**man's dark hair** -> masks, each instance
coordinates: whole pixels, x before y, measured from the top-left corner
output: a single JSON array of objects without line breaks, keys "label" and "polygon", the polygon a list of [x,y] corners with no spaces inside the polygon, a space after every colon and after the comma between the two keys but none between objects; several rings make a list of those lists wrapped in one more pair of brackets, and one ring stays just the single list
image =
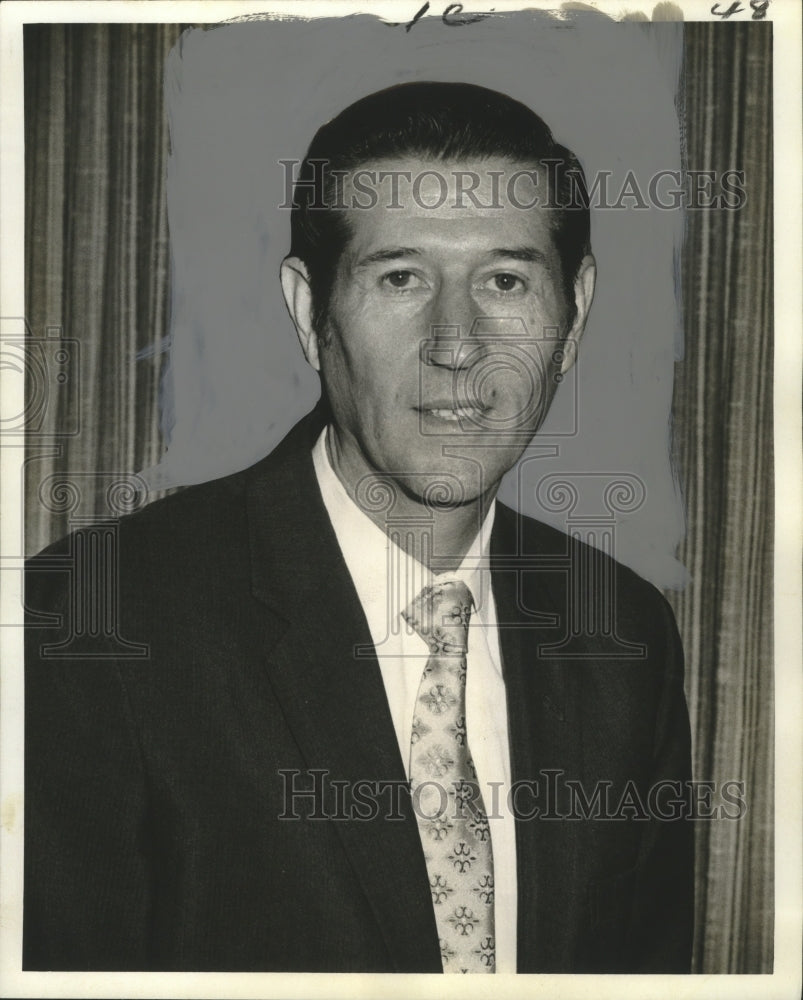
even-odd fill
[{"label": "man's dark hair", "polygon": [[573,284],[583,257],[590,252],[590,217],[584,172],[574,153],[555,141],[549,128],[529,107],[496,91],[465,83],[413,82],[378,91],[353,103],[316,132],[297,177],[291,216],[291,254],[304,261],[309,271],[313,305],[313,322],[317,333],[323,330],[339,259],[350,237],[344,210],[335,208],[338,173],[352,171],[369,162],[411,156],[443,161],[459,161],[496,157],[534,166],[550,160],[549,174],[554,184],[544,201],[550,211],[552,231],[561,262],[564,290],[573,313]]}]

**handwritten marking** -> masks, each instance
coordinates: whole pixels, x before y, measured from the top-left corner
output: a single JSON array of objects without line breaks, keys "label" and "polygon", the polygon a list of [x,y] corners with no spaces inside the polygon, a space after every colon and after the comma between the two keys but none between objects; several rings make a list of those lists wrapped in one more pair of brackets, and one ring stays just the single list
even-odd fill
[{"label": "handwritten marking", "polygon": [[726,11],[719,11],[719,3],[715,3],[711,8],[711,12],[713,15],[721,17],[723,20],[728,18],[735,14],[744,12],[744,8],[740,6],[738,0],[735,0]]},{"label": "handwritten marking", "polygon": [[[720,4],[716,2],[710,10],[713,15],[718,16],[724,20],[735,14],[744,13],[746,9],[739,4],[738,0],[734,1],[727,10],[719,10]],[[770,0],[749,0],[750,9],[753,11],[752,20],[762,20],[766,18],[767,10],[770,4]]]},{"label": "handwritten marking", "polygon": [[451,3],[444,11],[442,15],[442,21],[445,25],[457,27],[479,22],[491,15],[488,13],[462,14],[463,10],[463,3]]},{"label": "handwritten marking", "polygon": [[[460,27],[480,22],[491,15],[496,9],[492,7],[488,13],[463,13],[463,4],[458,2],[449,4],[443,11],[441,15],[442,23],[449,27]],[[399,27],[404,26],[406,32],[410,31],[415,24],[419,21],[430,8],[429,0],[426,1],[409,22],[383,22],[390,27]]]}]

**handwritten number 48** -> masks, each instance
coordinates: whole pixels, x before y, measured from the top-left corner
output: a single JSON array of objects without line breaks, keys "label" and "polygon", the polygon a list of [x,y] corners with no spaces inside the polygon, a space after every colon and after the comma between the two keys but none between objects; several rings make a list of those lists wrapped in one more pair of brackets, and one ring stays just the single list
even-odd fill
[{"label": "handwritten number 48", "polygon": [[[724,20],[735,14],[743,13],[745,9],[737,0],[730,5],[727,10],[719,10],[720,5],[717,2],[711,9],[712,14],[720,17]],[[749,0],[749,5],[753,12],[752,16],[752,20],[761,20],[765,19],[770,0]]]}]

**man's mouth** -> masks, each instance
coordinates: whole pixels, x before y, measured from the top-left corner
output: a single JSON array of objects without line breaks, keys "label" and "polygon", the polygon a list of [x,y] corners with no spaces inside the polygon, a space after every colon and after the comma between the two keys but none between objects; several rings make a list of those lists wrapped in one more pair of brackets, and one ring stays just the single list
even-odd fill
[{"label": "man's mouth", "polygon": [[475,407],[459,407],[455,408],[426,408],[424,412],[440,418],[456,422],[463,420],[470,420],[479,418],[485,411]]},{"label": "man's mouth", "polygon": [[478,405],[457,403],[442,400],[438,400],[429,405],[423,405],[417,408],[421,414],[433,417],[454,423],[462,421],[480,421],[488,411],[488,407]]}]

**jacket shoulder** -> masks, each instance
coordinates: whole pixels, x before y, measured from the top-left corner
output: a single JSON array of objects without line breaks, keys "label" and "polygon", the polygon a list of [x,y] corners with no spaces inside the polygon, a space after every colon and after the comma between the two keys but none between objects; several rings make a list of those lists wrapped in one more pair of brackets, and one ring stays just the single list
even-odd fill
[{"label": "jacket shoulder", "polygon": [[[160,498],[133,512],[86,528],[79,528],[56,541],[28,560],[26,568],[35,570],[47,565],[49,557],[68,554],[75,540],[95,528],[113,525],[121,540],[131,547],[157,544],[172,550],[184,543],[195,544],[200,536],[208,542],[222,536],[245,519],[245,500],[251,484],[259,484],[261,500],[271,503],[273,485],[281,480],[283,469],[296,467],[309,456],[313,440],[322,427],[323,417],[319,406],[296,424],[273,451],[250,467],[204,483],[182,487],[176,492]],[[277,492],[275,499],[278,505],[280,499]]]},{"label": "jacket shoulder", "polygon": [[591,562],[597,564],[605,572],[614,574],[619,582],[629,590],[662,596],[657,588],[631,568],[600,549],[567,532],[529,516],[517,512],[503,504],[497,502],[497,518],[507,550],[515,549],[516,553],[524,557],[552,557],[556,562],[564,559],[573,563]]},{"label": "jacket shoulder", "polygon": [[663,593],[634,570],[600,549],[555,527],[497,504],[500,545],[506,552],[521,560],[521,573],[531,578],[521,582],[525,590],[534,588],[550,602],[551,609],[562,616],[571,613],[578,621],[589,615],[597,627],[600,620],[627,641],[657,643],[667,651],[669,661],[682,667],[682,650],[673,611]]}]

